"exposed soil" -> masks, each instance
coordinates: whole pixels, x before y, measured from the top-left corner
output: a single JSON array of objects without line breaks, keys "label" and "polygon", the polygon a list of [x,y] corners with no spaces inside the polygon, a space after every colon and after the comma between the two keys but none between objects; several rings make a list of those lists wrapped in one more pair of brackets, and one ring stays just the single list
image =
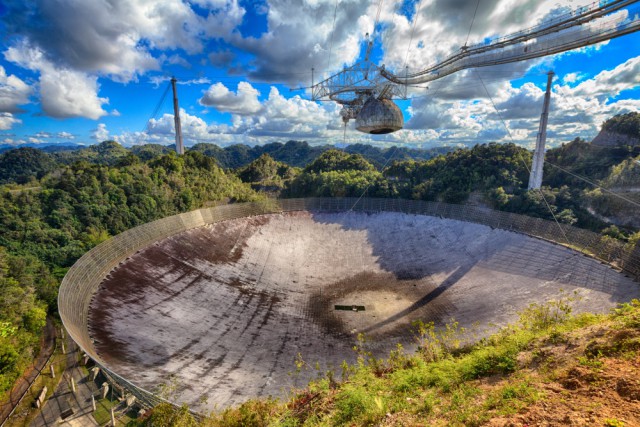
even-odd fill
[{"label": "exposed soil", "polygon": [[542,395],[540,401],[526,409],[521,413],[511,417],[494,419],[487,425],[496,426],[624,426],[628,427],[640,426],[640,354],[637,348],[619,349],[613,354],[603,356],[601,351],[593,355],[593,349],[597,347],[611,349],[621,342],[638,342],[640,331],[636,329],[608,332],[599,327],[594,327],[591,333],[570,336],[568,343],[545,346],[543,354],[531,355],[523,355],[525,359],[529,358],[532,369],[526,371],[534,380]]}]

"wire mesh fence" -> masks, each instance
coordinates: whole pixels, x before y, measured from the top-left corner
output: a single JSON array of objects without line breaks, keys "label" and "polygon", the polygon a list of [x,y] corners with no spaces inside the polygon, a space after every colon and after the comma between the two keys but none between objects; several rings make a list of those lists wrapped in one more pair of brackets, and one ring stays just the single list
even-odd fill
[{"label": "wire mesh fence", "polygon": [[88,325],[89,307],[93,296],[108,273],[129,257],[153,243],[187,230],[227,220],[266,214],[299,211],[332,212],[354,211],[371,213],[390,212],[432,216],[481,224],[491,227],[516,232],[566,245],[609,264],[640,282],[640,249],[611,238],[586,230],[537,218],[475,206],[397,199],[351,198],[307,198],[303,199],[273,199],[251,203],[224,205],[202,209],[157,220],[126,231],[100,244],[80,258],[69,270],[60,287],[58,301],[60,315],[68,332],[77,344],[107,373],[107,377],[117,386],[125,388],[145,406],[154,406],[164,400],[152,392],[136,386],[109,369],[94,348]]}]

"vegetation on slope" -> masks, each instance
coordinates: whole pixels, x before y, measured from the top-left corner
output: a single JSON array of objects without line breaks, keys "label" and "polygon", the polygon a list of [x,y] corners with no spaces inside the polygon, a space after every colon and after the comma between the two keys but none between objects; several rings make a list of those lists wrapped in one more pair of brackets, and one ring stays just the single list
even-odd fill
[{"label": "vegetation on slope", "polygon": [[[342,366],[341,372],[318,372],[318,378],[303,390],[293,390],[286,400],[252,400],[238,407],[215,413],[197,423],[185,408],[175,409],[168,405],[160,405],[146,419],[137,421],[136,426],[313,426],[358,425],[399,426],[554,425],[567,424],[603,426],[637,425],[640,421],[637,403],[640,399],[639,363],[640,337],[640,301],[635,300],[618,308],[608,315],[571,314],[571,304],[576,295],[563,295],[547,304],[533,304],[520,314],[519,321],[476,343],[466,347],[461,344],[469,339],[470,331],[460,330],[454,322],[441,332],[429,324],[416,324],[417,353],[409,354],[400,346],[385,359],[375,359],[367,350],[366,340],[362,339],[355,349],[359,359],[355,366]],[[305,361],[298,360],[297,369],[311,369]]]},{"label": "vegetation on slope", "polygon": [[14,183],[21,184],[25,184],[33,180],[40,179],[53,170],[57,165],[50,155],[36,149],[27,147],[23,147],[0,154],[0,184]]},{"label": "vegetation on slope", "polygon": [[268,192],[279,192],[300,172],[299,168],[292,167],[282,162],[275,161],[272,157],[267,154],[263,154],[258,158],[245,167],[238,170],[237,175],[243,182],[252,184],[253,189]]},{"label": "vegetation on slope", "polygon": [[350,154],[336,150],[328,150],[311,163],[297,176],[289,184],[282,193],[286,197],[357,197],[365,195],[372,197],[391,197],[393,193],[381,172],[377,171],[374,166],[358,154]]},{"label": "vegetation on slope", "polygon": [[546,155],[546,163],[544,173],[544,184],[554,187],[564,185],[579,188],[589,188],[590,184],[552,165],[556,165],[570,172],[594,181],[605,179],[613,167],[630,158],[640,155],[640,147],[603,147],[590,144],[577,138],[571,142],[554,149],[549,150]]},{"label": "vegetation on slope", "polygon": [[609,119],[602,125],[602,129],[608,131],[617,133],[637,138],[640,138],[640,113],[636,112],[628,112],[630,113],[620,114]]},{"label": "vegetation on slope", "polygon": [[44,265],[33,256],[20,257],[9,254],[0,246],[0,391],[8,390],[37,355],[39,351],[39,337],[46,323],[47,303],[53,304],[57,293],[57,284]]}]

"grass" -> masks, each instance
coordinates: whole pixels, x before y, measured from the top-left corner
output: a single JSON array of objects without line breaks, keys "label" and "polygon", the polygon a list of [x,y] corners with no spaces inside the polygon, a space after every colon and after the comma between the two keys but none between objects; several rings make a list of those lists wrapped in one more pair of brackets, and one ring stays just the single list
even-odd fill
[{"label": "grass", "polygon": [[117,406],[122,403],[117,399],[113,398],[108,395],[106,398],[96,400],[96,410],[92,414],[97,423],[102,426],[106,425],[110,425],[111,417],[111,408],[116,409],[116,416],[117,424],[126,425],[133,421],[137,415],[130,411],[122,415],[118,415]]},{"label": "grass", "polygon": [[[356,365],[342,367],[342,379],[337,382],[334,372],[326,373],[303,390],[295,390],[287,401],[269,400],[252,400],[238,407],[225,410],[197,423],[184,408],[177,410],[168,406],[155,410],[146,420],[135,421],[130,425],[203,426],[247,426],[420,425],[477,426],[497,417],[511,417],[547,398],[544,385],[564,376],[573,367],[578,367],[580,372],[592,372],[591,377],[598,379],[597,373],[604,367],[603,356],[634,357],[640,348],[639,333],[629,331],[630,326],[640,330],[640,300],[622,305],[608,316],[588,314],[573,315],[571,307],[576,295],[563,294],[559,299],[543,304],[533,304],[521,312],[517,322],[472,345],[463,346],[466,331],[460,330],[454,322],[440,330],[429,324],[417,323],[419,351],[408,355],[400,345],[385,359],[374,358],[367,350],[363,336],[355,349],[358,356]],[[562,354],[554,354],[553,350],[572,346],[582,332],[586,345],[569,363]],[[602,330],[606,324],[612,335],[599,340],[589,338],[595,326]],[[624,425],[615,418],[608,418],[605,425]],[[300,360],[295,363],[298,368],[307,364]],[[565,389],[559,396],[570,396]]]}]

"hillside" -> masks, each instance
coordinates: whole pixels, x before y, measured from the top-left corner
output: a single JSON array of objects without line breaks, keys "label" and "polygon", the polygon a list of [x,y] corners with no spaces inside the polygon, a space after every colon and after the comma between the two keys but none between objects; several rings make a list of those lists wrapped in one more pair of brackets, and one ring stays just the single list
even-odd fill
[{"label": "hillside", "polygon": [[614,147],[627,146],[631,147],[640,146],[640,113],[634,112],[617,115],[607,120],[602,126],[601,132],[597,136],[591,143],[598,146]]},{"label": "hillside", "polygon": [[[472,335],[472,331],[461,330],[453,323],[445,330],[437,331],[430,325],[416,324],[417,353],[409,354],[400,346],[385,359],[372,358],[365,339],[355,349],[359,362],[354,366],[342,366],[340,371],[318,372],[318,379],[304,389],[291,391],[290,398],[280,401],[272,400],[250,401],[237,408],[221,411],[198,423],[185,411],[160,404],[146,419],[135,422],[141,426],[181,426],[185,425],[220,426],[336,426],[341,425],[368,426],[525,426],[540,425],[639,426],[640,420],[640,301],[635,300],[618,308],[608,315],[571,315],[571,304],[576,295],[566,295],[542,305],[534,304],[520,314],[519,322],[472,346],[461,345]],[[291,372],[313,368],[311,363],[299,359]]]}]

